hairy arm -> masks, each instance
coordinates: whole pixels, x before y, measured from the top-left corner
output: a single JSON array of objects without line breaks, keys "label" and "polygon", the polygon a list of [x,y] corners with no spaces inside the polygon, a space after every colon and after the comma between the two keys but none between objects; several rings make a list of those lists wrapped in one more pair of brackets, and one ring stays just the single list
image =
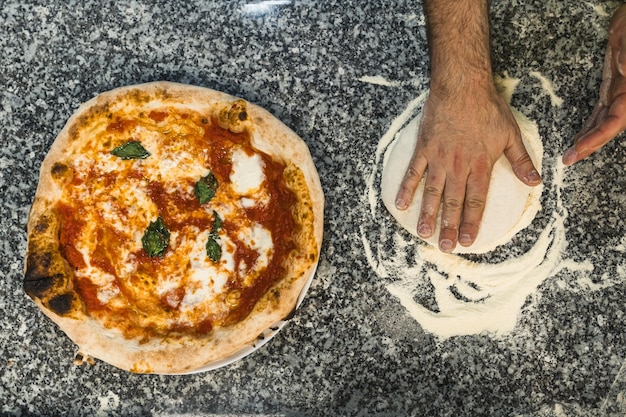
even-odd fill
[{"label": "hairy arm", "polygon": [[396,206],[402,210],[408,208],[418,184],[427,172],[417,233],[425,239],[433,235],[440,206],[442,212],[438,243],[441,251],[450,252],[459,244],[469,247],[476,239],[484,210],[493,165],[501,155],[505,154],[518,178],[529,185],[537,185],[541,179],[524,147],[519,129],[507,104],[495,89],[491,65],[488,8],[488,0],[425,0],[425,11],[428,34],[431,76],[429,96],[424,105],[415,151],[396,197]]},{"label": "hairy arm", "polygon": [[463,88],[467,83],[489,89],[493,87],[491,63],[488,10],[488,2],[484,0],[462,0],[458,1],[436,0],[427,0],[424,5],[426,17],[430,59],[431,77],[431,91],[445,97],[458,98],[459,89]]}]

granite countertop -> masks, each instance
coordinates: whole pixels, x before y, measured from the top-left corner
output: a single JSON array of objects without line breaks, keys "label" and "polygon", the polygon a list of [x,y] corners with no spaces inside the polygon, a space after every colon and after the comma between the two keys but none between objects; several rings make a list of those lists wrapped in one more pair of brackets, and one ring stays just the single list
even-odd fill
[{"label": "granite countertop", "polygon": [[[620,3],[613,1],[493,1],[491,6],[494,66],[499,76],[518,81],[510,103],[535,122],[544,143],[544,188],[541,213],[511,244],[491,255],[472,260],[478,263],[510,262],[536,247],[547,229],[545,254],[527,275],[535,284],[522,296],[510,330],[443,337],[434,330],[447,315],[435,294],[439,287],[411,237],[396,227],[381,205],[377,193],[383,144],[407,110],[417,110],[428,85],[428,60],[421,2],[191,1],[30,1],[4,0],[0,4],[0,250],[0,415],[102,415],[199,416],[212,415],[341,416],[626,416],[626,221],[623,214],[626,192],[626,142],[620,137],[594,156],[566,170],[557,162],[597,100],[609,16]],[[305,300],[294,317],[275,338],[248,357],[215,371],[187,376],[134,375],[100,362],[92,366],[73,366],[74,345],[22,291],[25,225],[37,183],[39,166],[57,133],[80,103],[114,87],[156,80],[169,80],[219,89],[263,106],[297,132],[309,146],[326,194],[325,233],[318,271]],[[480,309],[491,301],[458,297],[458,301]],[[392,290],[400,284],[412,294],[407,300]]]}]

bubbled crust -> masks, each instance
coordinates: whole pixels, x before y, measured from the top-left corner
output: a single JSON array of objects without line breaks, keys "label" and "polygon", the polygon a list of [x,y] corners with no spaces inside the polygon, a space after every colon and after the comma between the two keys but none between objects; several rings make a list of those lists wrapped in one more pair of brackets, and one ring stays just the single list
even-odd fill
[{"label": "bubbled crust", "polygon": [[29,231],[28,253],[25,268],[24,289],[31,298],[39,300],[45,307],[56,315],[69,316],[80,314],[83,307],[71,285],[72,275],[71,267],[61,255],[57,238],[60,226],[58,218],[53,210],[43,211],[40,216],[31,216],[32,222],[29,226]]},{"label": "bubbled crust", "polygon": [[[323,233],[323,213],[324,199],[318,175],[307,146],[294,132],[262,108],[227,94],[204,88],[167,82],[156,82],[134,86],[124,87],[99,95],[81,106],[69,120],[53,144],[42,166],[39,184],[28,225],[28,243],[24,287],[35,302],[78,346],[82,354],[98,358],[113,365],[133,372],[170,374],[191,371],[230,356],[251,343],[267,328],[290,315],[296,307],[298,297],[315,270],[319,257]],[[222,126],[236,132],[246,130],[250,132],[253,146],[286,164],[286,182],[299,199],[294,209],[294,215],[302,226],[296,238],[300,246],[309,248],[301,253],[295,253],[284,262],[288,269],[287,278],[279,282],[261,298],[249,316],[234,325],[222,328],[217,327],[206,337],[183,335],[143,341],[125,339],[119,330],[105,328],[90,316],[72,288],[71,269],[59,251],[59,221],[52,208],[60,195],[60,187],[72,174],[64,164],[64,150],[72,141],[78,141],[92,123],[107,123],[106,114],[127,105],[145,107],[146,111],[163,105],[209,112],[217,116]]]}]

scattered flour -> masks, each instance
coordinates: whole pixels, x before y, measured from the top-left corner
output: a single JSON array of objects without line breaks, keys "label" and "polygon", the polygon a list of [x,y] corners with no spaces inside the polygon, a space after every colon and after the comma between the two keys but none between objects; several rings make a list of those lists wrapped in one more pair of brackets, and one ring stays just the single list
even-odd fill
[{"label": "scattered flour", "polygon": [[583,3],[595,11],[598,15],[599,16],[604,17],[608,17],[610,16],[603,5],[598,5],[588,2]]},{"label": "scattered flour", "polygon": [[96,412],[96,416],[100,417],[101,416],[105,416],[109,415],[112,410],[118,409],[120,405],[120,401],[119,396],[115,393],[109,390],[106,394],[106,396],[99,397],[98,399],[100,406]]},{"label": "scattered flour", "polygon": [[418,80],[400,81],[392,81],[388,80],[384,77],[379,75],[371,76],[366,75],[356,79],[361,82],[382,86],[389,87],[401,87],[406,85],[413,86],[418,86]]},{"label": "scattered flour", "polygon": [[392,82],[388,80],[381,76],[364,76],[360,78],[357,80],[366,83],[384,86],[390,86],[388,87],[396,86],[398,82]]},{"label": "scattered flour", "polygon": [[551,81],[544,76],[540,72],[533,71],[528,74],[539,80],[543,89],[550,97],[552,106],[556,107],[560,107],[563,103],[563,99],[556,94],[554,87]]},{"label": "scattered flour", "polygon": [[[368,262],[377,274],[388,281],[386,288],[406,309],[409,314],[427,331],[442,339],[458,335],[478,334],[484,332],[500,336],[509,332],[514,328],[523,305],[545,279],[565,269],[576,271],[591,271],[595,266],[590,262],[579,263],[562,257],[566,246],[565,223],[567,212],[561,201],[564,173],[564,167],[558,156],[544,161],[551,174],[543,178],[551,177],[552,184],[546,184],[547,191],[545,198],[553,199],[553,212],[544,214],[549,222],[537,239],[533,247],[524,254],[498,263],[477,263],[457,255],[443,253],[434,248],[418,244],[416,238],[406,238],[396,223],[382,220],[388,215],[380,199],[379,185],[382,174],[383,156],[397,134],[417,113],[427,96],[426,92],[410,103],[405,111],[394,120],[386,134],[379,141],[372,170],[367,177],[367,197],[372,223],[365,222],[360,228],[361,239]],[[499,79],[502,95],[510,97],[519,80],[508,78]],[[425,298],[423,281],[429,282],[433,294],[428,295],[436,302],[436,308],[427,307],[420,301]]]}]

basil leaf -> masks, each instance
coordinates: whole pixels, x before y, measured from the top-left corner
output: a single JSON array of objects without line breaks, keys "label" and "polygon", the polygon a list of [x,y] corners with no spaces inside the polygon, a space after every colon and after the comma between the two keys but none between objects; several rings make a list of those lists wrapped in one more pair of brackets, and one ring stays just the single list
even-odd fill
[{"label": "basil leaf", "polygon": [[211,171],[209,174],[197,181],[194,187],[194,195],[198,198],[200,205],[204,204],[208,202],[215,196],[218,185],[217,180]]},{"label": "basil leaf", "polygon": [[117,147],[111,151],[111,155],[112,154],[119,157],[124,160],[135,159],[144,159],[151,155],[141,144],[139,141],[129,141],[124,144]]},{"label": "basil leaf", "polygon": [[142,245],[144,249],[150,257],[163,257],[165,251],[169,245],[170,238],[170,234],[162,220],[161,216],[159,216],[156,221],[150,223],[142,238]]},{"label": "basil leaf", "polygon": [[221,219],[216,211],[213,211],[214,219],[213,225],[212,226],[211,235],[212,237],[216,238],[218,237],[218,233],[222,226],[222,219]]},{"label": "basil leaf", "polygon": [[220,246],[217,242],[214,237],[210,236],[206,244],[206,249],[208,257],[214,262],[218,262],[221,258],[222,250]]}]

